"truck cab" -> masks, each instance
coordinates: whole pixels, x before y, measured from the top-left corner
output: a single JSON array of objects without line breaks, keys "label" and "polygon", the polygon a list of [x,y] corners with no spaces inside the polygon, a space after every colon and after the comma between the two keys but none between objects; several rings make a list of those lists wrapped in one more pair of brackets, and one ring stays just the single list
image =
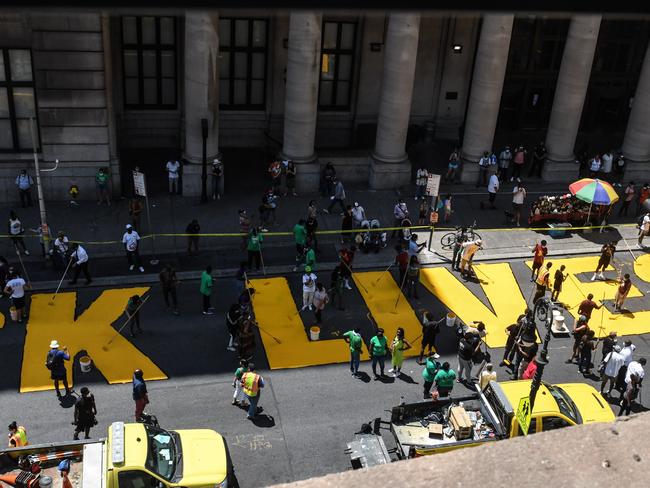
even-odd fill
[{"label": "truck cab", "polygon": [[239,488],[225,439],[215,431],[206,429],[178,430],[166,430],[148,423],[132,423],[114,422],[109,428],[108,437],[100,440],[82,440],[35,445],[0,450],[0,475],[3,481],[14,480],[18,477],[50,476],[54,479],[58,478],[56,466],[61,459],[70,460],[70,474],[79,488]]},{"label": "truck cab", "polygon": [[[551,385],[543,382],[537,392],[528,433],[535,433],[575,425],[599,422],[610,422],[614,420],[615,416],[606,400],[590,385],[579,383]],[[492,406],[503,426],[507,428],[510,438],[523,435],[515,415],[515,411],[521,398],[530,396],[531,380],[516,380],[518,381],[490,382],[484,393],[487,400]]]},{"label": "truck cab", "polygon": [[203,429],[170,431],[146,424],[125,424],[117,422],[110,427],[106,453],[106,488],[165,488],[172,487],[195,488],[223,488],[235,486],[231,476],[231,463],[224,440],[221,435],[211,430]]}]

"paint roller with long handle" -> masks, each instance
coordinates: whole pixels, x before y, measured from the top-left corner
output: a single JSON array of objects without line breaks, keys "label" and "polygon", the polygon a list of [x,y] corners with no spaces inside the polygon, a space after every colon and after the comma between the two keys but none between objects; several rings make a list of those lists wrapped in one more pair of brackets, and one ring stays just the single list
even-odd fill
[{"label": "paint roller with long handle", "polygon": [[54,301],[61,287],[67,273],[73,260],[74,259],[70,258],[59,283],[54,294],[51,299],[48,303],[48,305],[54,305]]},{"label": "paint roller with long handle", "polygon": [[146,296],[142,301],[135,310],[132,315],[127,314],[127,318],[125,321],[108,343],[106,345],[102,346],[102,350],[108,351],[108,346],[114,341],[124,328],[130,321],[144,304],[146,303],[150,296]]}]

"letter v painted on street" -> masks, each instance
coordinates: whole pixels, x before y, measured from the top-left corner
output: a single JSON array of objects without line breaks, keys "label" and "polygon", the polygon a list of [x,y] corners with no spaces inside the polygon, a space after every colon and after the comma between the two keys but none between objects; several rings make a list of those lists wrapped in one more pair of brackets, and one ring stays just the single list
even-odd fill
[{"label": "letter v painted on street", "polygon": [[[328,340],[310,341],[307,337],[307,333],[303,322],[290,291],[286,278],[282,277],[249,280],[255,292],[252,296],[256,320],[262,330],[259,331],[271,369],[294,368],[335,363],[344,363],[350,360],[349,346],[342,340]],[[365,345],[360,358],[364,360],[369,358]],[[314,312],[305,312],[311,316]]]},{"label": "letter v painted on street", "polygon": [[491,310],[451,273],[447,268],[439,267],[422,269],[420,275],[420,282],[464,323],[469,325],[473,321],[481,321],[485,323],[487,332],[486,341],[490,347],[501,347],[505,345],[506,339],[505,327],[516,322],[519,315],[523,313],[526,307],[526,302],[509,263],[473,265],[478,268],[478,275],[481,281],[481,286],[493,310]]},{"label": "letter v painted on street", "polygon": [[[129,297],[135,294],[144,295],[150,287],[106,290],[75,320],[76,293],[59,293],[51,306],[51,294],[32,294],[29,320],[27,324],[22,366],[20,392],[49,390],[54,388],[50,375],[50,371],[44,366],[50,341],[56,339],[62,347],[67,345],[71,361],[66,363],[69,383],[72,387],[72,361],[76,354],[83,350],[87,352],[94,365],[111,384],[131,382],[134,369],[142,369],[147,380],[167,379],[166,375],[145,355],[115,329],[111,324],[120,318],[119,326],[124,322],[123,313]],[[113,342],[103,349],[114,336]]]}]

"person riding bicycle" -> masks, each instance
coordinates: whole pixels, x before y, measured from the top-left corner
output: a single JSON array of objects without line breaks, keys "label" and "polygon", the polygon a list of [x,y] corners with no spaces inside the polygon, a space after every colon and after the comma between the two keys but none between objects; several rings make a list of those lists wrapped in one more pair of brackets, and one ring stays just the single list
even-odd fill
[{"label": "person riding bicycle", "polygon": [[460,270],[460,262],[462,255],[462,244],[468,241],[469,238],[466,227],[462,227],[456,234],[453,250],[452,265],[452,269],[458,271]]}]

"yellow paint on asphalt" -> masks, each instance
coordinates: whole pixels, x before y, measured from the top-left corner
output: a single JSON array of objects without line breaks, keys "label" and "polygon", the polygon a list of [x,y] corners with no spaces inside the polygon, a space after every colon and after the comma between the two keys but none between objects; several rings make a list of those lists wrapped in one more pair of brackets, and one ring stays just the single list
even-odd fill
[{"label": "yellow paint on asphalt", "polygon": [[[559,299],[569,308],[564,317],[572,316],[575,320],[578,316],[578,305],[591,292],[594,296],[593,300],[600,305],[604,300],[606,305],[599,310],[593,310],[589,325],[596,333],[597,337],[604,337],[611,331],[616,331],[619,336],[642,334],[650,332],[650,311],[645,311],[618,313],[612,313],[614,300],[618,284],[616,280],[617,274],[611,266],[607,268],[607,281],[598,280],[590,281],[598,262],[599,256],[588,256],[560,259],[547,259],[553,263],[551,274],[562,265],[567,266],[565,271],[571,276],[565,281]],[[629,293],[624,308],[630,305],[630,299],[644,296],[640,290],[633,285]],[[628,265],[625,265],[623,273],[633,274]],[[531,267],[533,262],[529,260],[526,264]],[[642,279],[648,278],[642,275],[638,277]]]},{"label": "yellow paint on asphalt", "polygon": [[[261,329],[259,333],[265,349],[270,369],[294,368],[335,363],[349,362],[350,358],[349,346],[341,339],[328,340],[322,337],[317,341],[312,341],[308,338],[309,332],[309,327],[305,327],[292,296],[286,278],[282,277],[253,279],[249,281],[256,292],[252,297],[255,316]],[[369,359],[368,352],[364,348],[360,359]],[[336,313],[333,308],[325,311],[324,316]],[[314,312],[304,311],[304,316],[312,317]],[[314,325],[315,319],[308,324]],[[278,338],[279,343],[272,338]]]},{"label": "yellow paint on asphalt", "polygon": [[[53,383],[45,363],[50,341],[56,339],[61,347],[67,346],[71,359],[66,365],[69,384],[73,385],[72,370],[72,359],[84,349],[94,364],[110,384],[131,382],[134,369],[142,369],[147,380],[167,379],[166,375],[144,354],[114,328],[110,325],[120,318],[115,326],[120,327],[123,323],[125,317],[123,313],[129,297],[135,294],[144,295],[150,287],[106,290],[75,320],[76,292],[58,293],[56,300],[52,302],[51,294],[34,294],[31,298],[30,315],[27,323],[22,366],[20,392],[49,390],[53,389]],[[103,347],[114,337],[113,341],[104,351]],[[142,327],[147,327],[146,320]]]},{"label": "yellow paint on asphalt", "polygon": [[[633,268],[633,272],[641,279],[649,283],[650,285],[650,254],[644,254],[637,258],[634,264]],[[625,272],[632,274],[628,267]]]},{"label": "yellow paint on asphalt", "polygon": [[526,303],[509,263],[499,263],[497,264],[475,264],[474,267],[481,282],[481,287],[492,309],[492,311],[447,269],[442,267],[422,269],[420,275],[421,283],[464,323],[469,324],[473,321],[481,321],[485,323],[487,335],[485,339],[489,347],[501,347],[505,345],[506,339],[505,327],[517,321],[518,316],[526,309]]},{"label": "yellow paint on asphalt", "polygon": [[353,278],[360,292],[378,327],[383,328],[385,336],[390,344],[394,337],[398,327],[404,328],[406,340],[414,347],[405,352],[405,356],[414,356],[420,353],[422,326],[410,305],[407,298],[403,295],[391,274],[386,271],[375,272],[353,273]]}]

